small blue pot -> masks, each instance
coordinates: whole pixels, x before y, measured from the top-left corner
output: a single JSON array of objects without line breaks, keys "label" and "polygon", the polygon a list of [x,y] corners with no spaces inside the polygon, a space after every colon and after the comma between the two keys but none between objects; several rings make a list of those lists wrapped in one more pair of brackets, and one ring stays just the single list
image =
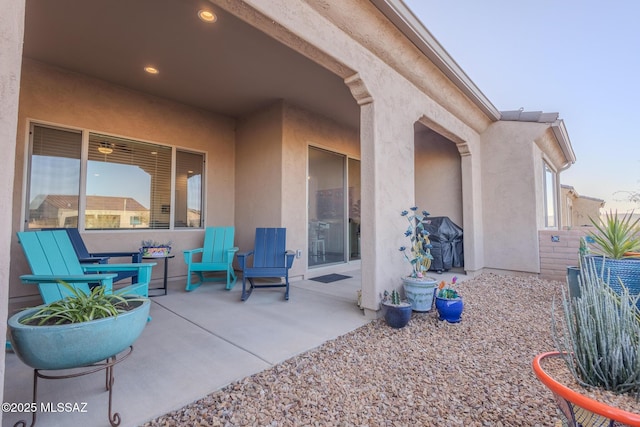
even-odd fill
[{"label": "small blue pot", "polygon": [[464,306],[463,302],[461,298],[450,299],[442,298],[436,296],[436,300],[435,305],[439,315],[439,320],[445,320],[450,323],[457,323],[461,321],[461,315],[463,311]]},{"label": "small blue pot", "polygon": [[401,328],[407,325],[410,320],[412,312],[412,307],[409,303],[398,305],[394,305],[385,303],[384,305],[386,309],[385,315],[385,319],[388,325],[393,328]]}]

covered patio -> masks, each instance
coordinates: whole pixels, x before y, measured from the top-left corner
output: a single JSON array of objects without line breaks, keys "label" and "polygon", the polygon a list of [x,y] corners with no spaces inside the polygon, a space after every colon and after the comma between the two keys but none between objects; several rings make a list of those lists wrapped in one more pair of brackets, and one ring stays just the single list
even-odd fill
[{"label": "covered patio", "polygon": [[[134,346],[131,356],[115,366],[115,378],[112,409],[122,417],[122,426],[135,426],[192,402],[234,381],[256,373],[355,329],[370,321],[357,306],[357,291],[360,287],[360,271],[344,272],[349,278],[330,283],[307,280],[292,282],[291,299],[285,303],[281,289],[259,289],[245,302],[240,301],[241,285],[237,284],[232,291],[225,291],[223,285],[204,285],[193,292],[184,292],[184,280],[169,281],[169,294],[152,298],[151,320]],[[72,425],[107,426],[108,395],[104,387],[104,371],[85,376],[61,380],[39,379],[38,384],[38,402],[87,403],[85,413],[37,413],[37,425],[54,427]],[[11,353],[6,353],[4,400],[8,402],[30,402],[32,393],[32,370]],[[3,426],[11,426],[20,419],[30,420],[30,413],[4,413]]]}]

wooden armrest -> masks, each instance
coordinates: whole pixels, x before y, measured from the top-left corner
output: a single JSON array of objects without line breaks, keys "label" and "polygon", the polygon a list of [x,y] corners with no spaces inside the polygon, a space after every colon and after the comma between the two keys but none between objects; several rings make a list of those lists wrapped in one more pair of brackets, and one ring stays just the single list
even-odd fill
[{"label": "wooden armrest", "polygon": [[80,258],[79,261],[81,264],[84,263],[94,264],[97,263],[104,263],[108,262],[108,257],[92,257],[88,258]]},{"label": "wooden armrest", "polygon": [[295,251],[287,250],[285,253],[287,264],[287,268],[291,268],[294,260],[295,255]]},{"label": "wooden armrest", "polygon": [[143,263],[116,264],[99,264],[83,265],[82,267],[84,271],[96,271],[94,272],[106,271],[110,272],[115,271],[122,271],[143,270],[150,269],[157,264],[153,262]]},{"label": "wooden armrest", "polygon": [[252,249],[251,251],[240,253],[239,253],[236,255],[237,257],[240,269],[243,269],[244,271],[245,266],[246,258],[254,254],[254,252]]},{"label": "wooden armrest", "polygon": [[90,253],[91,256],[96,257],[125,257],[138,255],[139,251],[132,251],[130,252],[108,252],[94,253]]},{"label": "wooden armrest", "polygon": [[32,284],[49,283],[56,284],[61,282],[74,283],[105,281],[111,282],[118,274],[107,273],[105,274],[75,275],[64,276],[56,275],[21,275],[20,278],[23,284]]},{"label": "wooden armrest", "polygon": [[130,252],[111,252],[89,253],[93,257],[104,257],[108,258],[113,257],[131,257],[133,263],[140,263],[142,255],[140,251],[132,251]]}]

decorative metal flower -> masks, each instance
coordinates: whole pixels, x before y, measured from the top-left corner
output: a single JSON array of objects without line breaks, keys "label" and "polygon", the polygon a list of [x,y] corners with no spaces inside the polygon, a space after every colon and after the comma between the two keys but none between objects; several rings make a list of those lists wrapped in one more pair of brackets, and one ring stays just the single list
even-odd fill
[{"label": "decorative metal flower", "polygon": [[[432,245],[429,239],[429,232],[424,229],[423,220],[430,214],[424,209],[421,214],[417,213],[418,207],[414,206],[407,210],[403,210],[400,215],[407,218],[409,225],[403,235],[410,238],[410,246],[401,246],[399,249],[403,254],[405,258],[410,264],[412,268],[412,272],[411,277],[418,278],[423,277],[423,273],[429,270],[433,257],[430,252]],[[409,247],[409,252],[406,251]]]}]

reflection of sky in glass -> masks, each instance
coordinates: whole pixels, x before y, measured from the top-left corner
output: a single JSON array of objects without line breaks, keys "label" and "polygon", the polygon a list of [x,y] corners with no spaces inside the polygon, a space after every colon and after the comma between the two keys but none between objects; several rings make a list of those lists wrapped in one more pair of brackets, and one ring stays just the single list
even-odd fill
[{"label": "reflection of sky in glass", "polygon": [[138,166],[94,161],[89,161],[87,169],[87,195],[111,196],[120,197],[130,197],[134,199],[139,203],[147,208],[150,206],[151,184],[151,176]]},{"label": "reflection of sky in glass", "polygon": [[[79,178],[80,160],[60,157],[33,155],[32,158],[31,175],[30,192],[30,204],[37,196],[50,195],[73,195],[77,196],[79,192]],[[55,177],[55,179],[50,178]]]},{"label": "reflection of sky in glass", "polygon": [[188,197],[187,204],[187,208],[197,211],[201,211],[201,175],[195,175],[188,178],[187,183],[187,191]]}]

